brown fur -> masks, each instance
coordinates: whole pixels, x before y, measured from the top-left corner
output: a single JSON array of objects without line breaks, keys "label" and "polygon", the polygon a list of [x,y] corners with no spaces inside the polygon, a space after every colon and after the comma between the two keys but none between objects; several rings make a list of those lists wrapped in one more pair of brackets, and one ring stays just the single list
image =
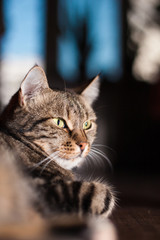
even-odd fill
[{"label": "brown fur", "polygon": [[[12,98],[10,102],[0,117],[0,136],[1,146],[0,175],[0,193],[4,198],[4,202],[1,197],[0,203],[4,211],[0,211],[0,221],[10,222],[13,216],[17,215],[18,222],[22,218],[29,218],[31,213],[41,219],[41,215],[47,217],[51,217],[57,213],[73,213],[82,216],[89,214],[107,216],[111,213],[114,205],[114,197],[111,189],[107,184],[103,184],[96,182],[85,182],[76,180],[72,168],[84,160],[90,149],[96,134],[96,117],[91,105],[98,95],[98,79],[96,78],[89,86],[82,90],[80,95],[70,91],[63,91],[51,90],[48,86],[46,77],[43,70],[39,67],[35,65],[26,76],[21,85],[20,89]],[[55,118],[61,119],[66,122],[64,128],[57,126],[53,120]],[[83,130],[83,123],[90,119],[92,126],[87,130]],[[8,177],[6,168],[11,173]],[[95,88],[95,95],[93,91]]]}]

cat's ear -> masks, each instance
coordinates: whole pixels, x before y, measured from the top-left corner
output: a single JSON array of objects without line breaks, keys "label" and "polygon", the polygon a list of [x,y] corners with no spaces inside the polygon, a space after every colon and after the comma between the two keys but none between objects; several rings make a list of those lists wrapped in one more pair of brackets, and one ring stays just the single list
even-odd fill
[{"label": "cat's ear", "polygon": [[92,105],[94,101],[98,98],[99,94],[100,82],[100,78],[98,74],[89,84],[90,85],[88,85],[81,91],[81,95],[85,98],[90,105]]},{"label": "cat's ear", "polygon": [[47,80],[45,73],[42,68],[37,65],[36,65],[28,72],[21,84],[19,92],[19,102],[21,106],[24,105],[26,100],[33,97],[34,96],[43,89],[49,88]]}]

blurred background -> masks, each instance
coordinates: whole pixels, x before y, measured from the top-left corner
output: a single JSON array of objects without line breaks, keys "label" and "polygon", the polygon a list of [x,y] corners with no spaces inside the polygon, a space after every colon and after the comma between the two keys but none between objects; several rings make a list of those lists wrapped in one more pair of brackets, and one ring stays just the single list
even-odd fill
[{"label": "blurred background", "polygon": [[[11,96],[17,89],[28,70],[36,63],[44,67],[51,87],[57,87],[63,89],[64,85],[73,86],[93,78],[96,74],[101,73],[101,94],[95,106],[95,110],[98,116],[98,125],[99,133],[96,142],[109,147],[99,146],[100,150],[106,153],[113,165],[113,172],[107,164],[102,168],[97,167],[98,176],[101,171],[108,176],[112,176],[122,192],[132,197],[134,193],[133,187],[141,196],[143,191],[143,198],[150,197],[147,189],[151,189],[153,195],[158,193],[154,189],[158,182],[160,162],[160,0],[49,0],[0,0],[0,98],[1,110]],[[147,183],[145,188],[142,182]]]}]

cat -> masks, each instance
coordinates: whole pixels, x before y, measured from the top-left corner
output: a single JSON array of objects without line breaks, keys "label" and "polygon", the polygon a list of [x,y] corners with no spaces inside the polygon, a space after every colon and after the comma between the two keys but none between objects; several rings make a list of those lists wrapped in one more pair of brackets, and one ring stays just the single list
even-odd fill
[{"label": "cat", "polygon": [[97,132],[96,116],[93,110],[92,105],[97,98],[99,93],[99,78],[98,76],[88,85],[76,92],[72,90],[67,90],[63,91],[50,89],[47,80],[44,70],[36,64],[27,74],[22,82],[18,91],[12,98],[0,116],[0,152],[1,156],[0,163],[0,207],[4,210],[0,212],[0,223],[16,222],[16,216],[18,221],[31,219],[39,225],[38,232],[41,233],[43,226],[48,224],[48,220],[54,216],[66,214],[69,216],[76,215],[80,219],[90,216],[98,216],[102,218],[108,217],[111,213],[115,204],[115,197],[111,186],[95,181],[88,182],[77,178],[72,169],[83,163],[89,153]]}]

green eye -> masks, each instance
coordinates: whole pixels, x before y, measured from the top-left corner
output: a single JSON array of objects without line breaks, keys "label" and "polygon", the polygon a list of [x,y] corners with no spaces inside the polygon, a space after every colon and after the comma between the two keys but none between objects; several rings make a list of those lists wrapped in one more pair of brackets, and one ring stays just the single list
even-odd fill
[{"label": "green eye", "polygon": [[59,127],[61,128],[65,128],[66,126],[65,121],[59,118],[53,118],[54,123]]},{"label": "green eye", "polygon": [[91,128],[92,124],[90,120],[86,121],[83,123],[83,129],[85,130],[89,130],[87,129]]}]

